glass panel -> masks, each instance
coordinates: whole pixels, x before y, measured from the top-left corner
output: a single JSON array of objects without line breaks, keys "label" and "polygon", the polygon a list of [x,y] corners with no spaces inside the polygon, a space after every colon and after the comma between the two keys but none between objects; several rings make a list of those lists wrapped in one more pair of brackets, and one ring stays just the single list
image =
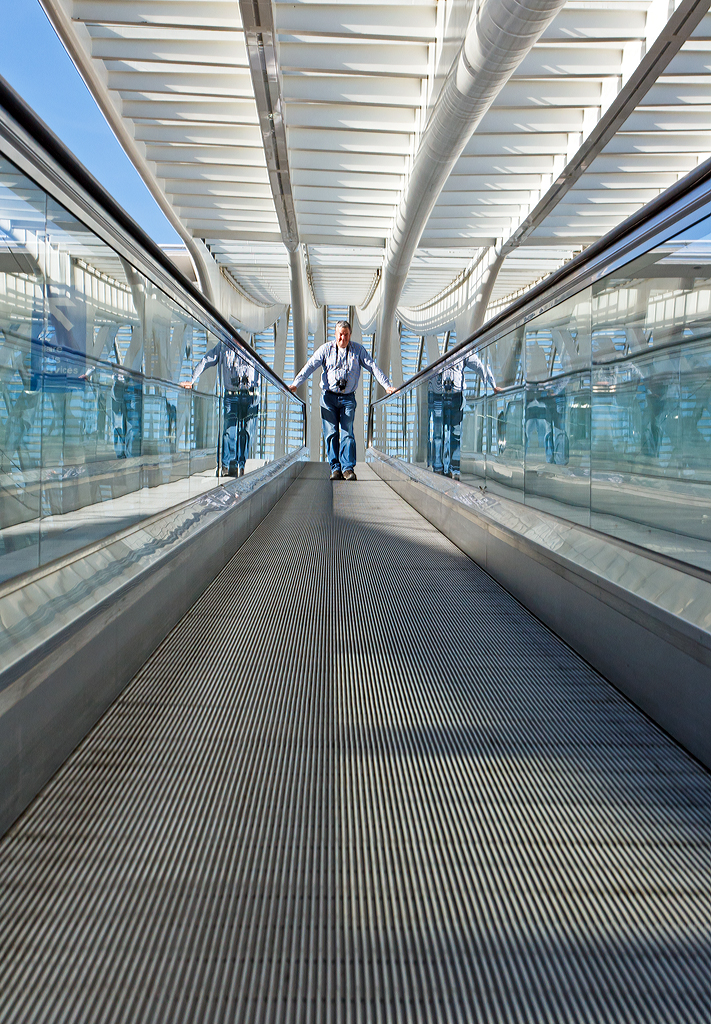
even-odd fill
[{"label": "glass panel", "polygon": [[216,336],[8,163],[0,163],[0,580],[7,579],[102,538],[217,485],[223,476],[240,476],[304,445],[302,403],[263,378],[248,351],[233,340]]},{"label": "glass panel", "polygon": [[[461,358],[427,381],[374,408],[374,444],[384,451],[440,473],[462,473],[462,480],[479,486],[483,476],[492,491],[702,567],[711,568],[711,217],[707,217],[615,272],[492,343],[478,352],[491,374],[486,388],[472,356],[468,366]],[[491,377],[501,390],[491,395]]]},{"label": "glass panel", "polygon": [[590,405],[590,322],[591,292],[589,288],[530,321],[524,327],[526,384],[524,399],[524,446],[525,460],[524,487],[526,503],[575,522],[589,525],[590,484],[590,430],[588,425]]},{"label": "glass panel", "polygon": [[494,493],[498,493],[523,501],[524,471],[524,443],[523,426],[524,394],[523,390],[524,370],[524,333],[521,327],[500,339],[486,349],[486,359],[494,379],[502,391],[489,401],[488,420],[488,431],[489,441],[486,465],[486,484]]},{"label": "glass panel", "polygon": [[34,353],[45,331],[45,282],[44,278],[46,201],[43,192],[9,163],[0,158],[0,528],[0,582],[39,565],[39,536],[42,398],[41,385],[34,363]]},{"label": "glass panel", "polygon": [[593,286],[593,363],[592,426],[593,436],[592,521],[596,528],[710,568],[711,517],[709,513],[711,473],[711,221],[707,218]]}]

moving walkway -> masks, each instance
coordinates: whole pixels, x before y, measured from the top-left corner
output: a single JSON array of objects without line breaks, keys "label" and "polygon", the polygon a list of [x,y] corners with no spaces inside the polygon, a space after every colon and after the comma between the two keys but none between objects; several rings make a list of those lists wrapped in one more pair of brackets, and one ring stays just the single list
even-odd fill
[{"label": "moving walkway", "polygon": [[[707,545],[708,291],[708,167],[702,168],[604,243],[589,250],[394,395],[371,405],[369,460],[356,483],[332,482],[304,447],[303,407],[235,331],[68,162],[61,150],[41,153],[21,124],[4,115],[3,396],[0,725],[2,1021],[286,1020],[689,1021],[711,1016],[709,701],[709,573]],[[251,360],[261,378],[250,469],[242,478],[214,479],[216,452],[224,442],[223,397],[217,377],[194,395],[181,388],[197,355],[219,341]],[[489,364],[501,391],[487,393],[472,375],[444,411],[447,373],[470,350]]]}]

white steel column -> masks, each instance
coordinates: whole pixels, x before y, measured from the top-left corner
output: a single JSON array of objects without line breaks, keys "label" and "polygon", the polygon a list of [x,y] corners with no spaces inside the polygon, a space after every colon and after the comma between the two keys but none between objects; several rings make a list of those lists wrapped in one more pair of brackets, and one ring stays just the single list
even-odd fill
[{"label": "white steel column", "polygon": [[[294,364],[296,373],[306,363],[308,344],[305,270],[301,246],[288,253],[289,261],[292,324],[294,347]],[[307,396],[308,385],[304,383],[298,391],[299,395],[305,400]]]},{"label": "white steel column", "polygon": [[[354,429],[357,445],[360,449],[362,440],[364,436],[364,411],[363,404],[364,400],[363,387],[363,372],[361,375],[358,386],[356,390],[356,400],[357,404],[354,425]],[[352,308],[349,315],[352,325],[351,341],[362,345],[362,332],[357,317],[354,316],[354,311]],[[360,456],[362,462],[364,453],[361,451]]]},{"label": "white steel column", "polygon": [[[321,441],[322,434],[321,429],[320,402],[321,391],[320,386],[320,372],[316,371],[311,377],[312,385],[312,392],[310,412],[308,418],[307,433],[311,461],[320,461]],[[314,333],[314,352],[325,343],[325,329],[327,310],[325,305],[318,312]]]}]

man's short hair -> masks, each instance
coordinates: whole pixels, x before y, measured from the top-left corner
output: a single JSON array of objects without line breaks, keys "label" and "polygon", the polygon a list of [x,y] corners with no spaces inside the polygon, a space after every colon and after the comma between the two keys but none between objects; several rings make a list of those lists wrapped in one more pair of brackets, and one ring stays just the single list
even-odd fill
[{"label": "man's short hair", "polygon": [[346,327],[351,334],[352,330],[350,322],[346,320],[338,320],[335,325],[335,331],[337,332],[340,327]]}]

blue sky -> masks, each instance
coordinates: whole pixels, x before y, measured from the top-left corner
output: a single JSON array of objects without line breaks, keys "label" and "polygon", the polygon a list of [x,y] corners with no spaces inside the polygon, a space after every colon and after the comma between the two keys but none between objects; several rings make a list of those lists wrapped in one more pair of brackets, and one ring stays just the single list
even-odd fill
[{"label": "blue sky", "polygon": [[102,184],[157,243],[175,243],[181,240],[155,202],[117,141],[55,33],[37,0],[2,0],[2,45],[0,49],[0,73]]}]

